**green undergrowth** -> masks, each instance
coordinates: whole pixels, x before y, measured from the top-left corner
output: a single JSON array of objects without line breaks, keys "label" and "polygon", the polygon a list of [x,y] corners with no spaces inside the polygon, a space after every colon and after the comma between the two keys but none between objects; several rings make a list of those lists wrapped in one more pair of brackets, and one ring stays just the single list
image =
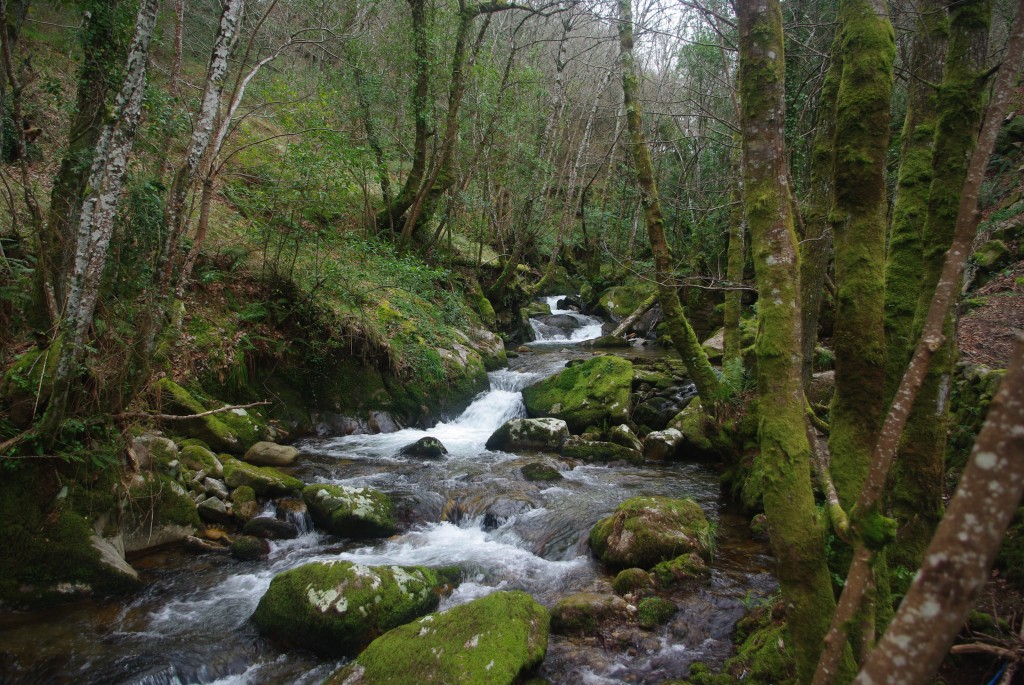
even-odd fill
[{"label": "green undergrowth", "polygon": [[0,486],[0,536],[4,541],[4,553],[0,555],[0,603],[38,604],[85,592],[105,594],[128,590],[131,586],[123,576],[109,571],[99,561],[99,555],[89,542],[93,533],[102,534],[113,532],[115,522],[110,515],[119,505],[118,475],[114,469],[97,467],[89,463],[65,463],[54,460],[26,462],[5,468]]}]

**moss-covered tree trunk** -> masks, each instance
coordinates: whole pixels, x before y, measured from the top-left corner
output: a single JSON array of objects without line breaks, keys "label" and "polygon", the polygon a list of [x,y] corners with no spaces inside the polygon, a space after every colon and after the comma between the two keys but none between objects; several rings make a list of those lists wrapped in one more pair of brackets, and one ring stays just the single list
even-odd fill
[{"label": "moss-covered tree trunk", "polygon": [[837,99],[833,220],[837,298],[835,330],[836,392],[831,413],[830,444],[834,482],[843,507],[851,507],[866,477],[883,418],[883,393],[885,385],[885,352],[883,322],[886,213],[885,163],[888,148],[895,39],[883,0],[844,0],[840,7],[840,50],[842,68]]},{"label": "moss-covered tree trunk", "polygon": [[740,81],[744,168],[745,212],[750,231],[758,291],[758,333],[756,343],[761,462],[764,475],[764,503],[786,611],[787,625],[792,635],[799,682],[810,682],[835,605],[824,551],[824,536],[818,520],[810,478],[810,448],[804,429],[804,408],[800,358],[793,352],[800,349],[801,329],[798,257],[786,163],[784,132],[785,117],[783,39],[780,3],[776,0],[748,0],[739,3],[740,35]]},{"label": "moss-covered tree trunk", "polygon": [[641,192],[645,220],[655,264],[655,273],[662,312],[674,346],[680,355],[705,407],[712,411],[721,398],[720,382],[691,326],[685,317],[673,276],[664,229],[664,219],[650,155],[643,133],[636,67],[633,55],[633,33],[630,0],[619,0],[619,32],[622,69],[623,96],[634,164]]},{"label": "moss-covered tree trunk", "polygon": [[921,3],[909,67],[912,75],[907,86],[907,110],[902,131],[901,158],[895,194],[886,265],[885,322],[887,349],[886,400],[890,400],[902,377],[916,341],[913,326],[921,277],[922,233],[927,214],[928,193],[931,182],[931,161],[937,111],[937,92],[935,86],[942,80],[942,67],[948,33],[948,23],[944,0],[926,0]]},{"label": "moss-covered tree trunk", "polygon": [[811,379],[820,310],[822,305],[825,281],[832,251],[832,230],[829,219],[834,193],[834,171],[835,153],[834,146],[836,119],[836,101],[842,67],[842,55],[840,50],[833,48],[829,66],[818,101],[816,130],[811,149],[809,194],[804,215],[804,235],[801,244],[801,260],[802,376],[804,387],[808,387]]},{"label": "moss-covered tree trunk", "polygon": [[[945,71],[938,97],[938,116],[931,162],[931,180],[922,239],[923,247],[920,282],[914,292],[917,300],[912,335],[919,335],[953,237],[960,197],[971,153],[975,145],[984,107],[986,79],[985,61],[991,14],[991,0],[964,0],[951,9],[951,31]],[[956,358],[952,322],[949,316],[944,325],[944,342],[934,356],[905,428],[894,470],[893,512],[900,522],[899,534],[892,550],[894,560],[907,568],[917,568],[942,515],[942,483],[944,471],[944,454],[949,415],[948,397]]]}]

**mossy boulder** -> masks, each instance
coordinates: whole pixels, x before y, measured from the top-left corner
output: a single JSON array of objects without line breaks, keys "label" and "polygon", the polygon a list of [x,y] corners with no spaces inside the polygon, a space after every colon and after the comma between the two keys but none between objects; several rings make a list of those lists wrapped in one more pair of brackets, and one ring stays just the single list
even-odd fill
[{"label": "mossy boulder", "polygon": [[275,576],[253,615],[253,620],[261,633],[285,645],[307,649],[326,656],[353,656],[381,634],[437,608],[440,593],[446,582],[438,572],[422,567],[370,567],[348,562],[317,562],[303,565]]},{"label": "mossy boulder", "polygon": [[513,419],[500,426],[486,441],[486,448],[490,450],[505,450],[509,451],[530,450],[557,450],[569,436],[569,429],[567,424],[564,420],[551,418]]},{"label": "mossy boulder", "polygon": [[322,484],[314,484],[306,487],[302,492],[302,497],[315,524],[327,532],[344,537],[361,538],[386,537],[397,532],[394,504],[386,494],[369,488]]},{"label": "mossy boulder", "polygon": [[203,471],[208,475],[219,478],[223,476],[223,465],[213,452],[203,446],[196,444],[190,444],[182,447],[179,453],[179,459],[182,464],[193,471]]},{"label": "mossy boulder", "polygon": [[702,557],[694,551],[676,557],[670,560],[660,562],[654,566],[651,572],[660,587],[667,588],[674,586],[685,585],[695,582],[705,580],[710,574],[710,570]]},{"label": "mossy boulder", "polygon": [[260,497],[296,495],[303,489],[304,483],[298,479],[287,475],[272,467],[263,467],[249,464],[233,458],[223,460],[224,478],[226,485],[233,489],[243,486],[248,486]]},{"label": "mossy boulder", "polygon": [[683,441],[683,435],[678,429],[668,428],[662,431],[655,431],[648,434],[644,439],[643,452],[645,459],[652,461],[664,461],[673,457],[678,447]]},{"label": "mossy boulder", "polygon": [[141,471],[152,471],[156,470],[167,472],[172,471],[174,462],[180,462],[180,449],[171,439],[158,435],[144,434],[131,439],[129,447],[134,453]]},{"label": "mossy boulder", "polygon": [[538,462],[532,462],[523,466],[520,470],[526,480],[531,481],[536,481],[547,482],[561,480],[564,478],[557,469],[550,465]]},{"label": "mossy boulder", "polygon": [[270,552],[270,547],[266,539],[250,535],[241,535],[231,544],[230,551],[231,556],[241,561],[254,561],[268,556]]},{"label": "mossy boulder", "polygon": [[[175,422],[173,428],[188,437],[199,438],[215,450],[236,454],[242,454],[248,445],[225,423],[221,419],[219,414],[208,415]],[[180,416],[188,416],[205,412],[212,408],[206,406],[184,388],[167,378],[161,378],[155,385],[157,396],[157,402],[164,412]]]},{"label": "mossy boulder", "polygon": [[410,624],[399,627],[377,639],[350,664],[328,678],[324,685],[367,685],[386,682],[392,685],[414,685],[452,683],[463,685],[511,685],[520,682],[543,662],[546,653],[550,620],[548,612],[528,595],[518,592],[497,592],[441,613],[428,615]]},{"label": "mossy boulder", "polygon": [[678,610],[676,604],[669,600],[661,597],[649,597],[641,600],[637,606],[637,618],[640,626],[649,629],[667,623]]},{"label": "mossy boulder", "polygon": [[621,424],[612,427],[608,432],[608,440],[614,443],[635,451],[640,452],[643,450],[643,444],[629,426],[625,424]]},{"label": "mossy boulder", "polygon": [[422,459],[438,459],[449,453],[448,451],[440,440],[435,437],[427,436],[403,447],[399,450],[399,454],[403,456]]},{"label": "mossy boulder", "polygon": [[722,445],[716,424],[706,412],[698,398],[694,398],[689,405],[676,415],[669,423],[667,427],[678,431],[682,434],[683,438],[676,448],[678,453],[684,456],[692,458],[715,458],[721,456],[728,448]]},{"label": "mossy boulder", "polygon": [[293,465],[298,458],[299,452],[296,448],[265,441],[258,441],[250,447],[242,458],[247,463],[263,466],[283,467]]},{"label": "mossy boulder", "polygon": [[711,527],[700,506],[692,500],[663,497],[635,497],[622,502],[611,515],[599,521],[590,531],[589,540],[593,554],[610,567],[620,569],[634,567],[650,569],[660,563],[690,552],[696,552],[703,556],[710,554],[708,543]]},{"label": "mossy boulder", "polygon": [[555,375],[523,390],[523,399],[530,417],[551,417],[564,420],[572,433],[579,433],[588,426],[605,424],[612,425],[624,423],[629,419],[629,397],[633,376],[633,365],[628,361],[614,356],[600,356],[570,367]]},{"label": "mossy boulder", "polygon": [[653,582],[651,574],[646,570],[634,567],[625,569],[618,573],[613,580],[612,585],[615,592],[620,595],[633,594],[641,593],[653,587]]},{"label": "mossy boulder", "polygon": [[997,239],[988,241],[979,247],[971,256],[971,258],[975,264],[979,273],[990,273],[999,269],[1009,263],[1011,256],[1010,250],[1002,240]]},{"label": "mossy boulder", "polygon": [[561,452],[563,456],[588,462],[604,463],[621,461],[634,464],[642,464],[644,460],[640,452],[615,443],[589,439],[579,436],[572,436],[562,445]]},{"label": "mossy boulder", "polygon": [[0,557],[0,602],[6,606],[33,605],[78,598],[83,595],[106,595],[138,589],[138,579],[124,562],[123,550],[112,522],[118,496],[118,477],[114,469],[93,473],[73,472],[65,465],[33,464],[25,463],[6,472],[0,482],[0,535],[4,549]]},{"label": "mossy boulder", "polygon": [[121,522],[125,551],[132,552],[181,541],[194,534],[201,524],[195,502],[175,480],[161,473],[152,473],[138,476],[128,488],[128,500]]},{"label": "mossy boulder", "polygon": [[654,288],[652,284],[645,283],[632,285],[616,286],[605,290],[600,296],[597,306],[597,311],[601,314],[618,322],[632,314],[635,310],[653,294]]},{"label": "mossy boulder", "polygon": [[630,616],[629,605],[618,595],[581,592],[566,597],[558,601],[551,611],[551,631],[556,634],[569,635],[589,635],[596,631],[602,624],[610,621],[625,622]]},{"label": "mossy boulder", "polygon": [[596,349],[623,349],[631,347],[631,342],[622,336],[612,335],[605,335],[579,343],[581,347],[586,347]]}]

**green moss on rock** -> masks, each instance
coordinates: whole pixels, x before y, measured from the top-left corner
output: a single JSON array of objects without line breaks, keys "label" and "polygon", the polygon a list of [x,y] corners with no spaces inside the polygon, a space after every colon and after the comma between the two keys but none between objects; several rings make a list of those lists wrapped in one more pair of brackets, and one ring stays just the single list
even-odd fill
[{"label": "green moss on rock", "polygon": [[657,564],[652,568],[652,574],[657,580],[659,587],[669,587],[677,585],[682,585],[706,579],[710,574],[710,569],[698,553],[691,552]]},{"label": "green moss on rock", "polygon": [[353,487],[337,485],[315,484],[305,487],[301,495],[315,524],[329,532],[344,537],[363,538],[382,537],[394,534],[397,530],[394,504],[388,496],[378,491],[363,487]]},{"label": "green moss on rock", "polygon": [[677,611],[678,607],[672,601],[659,597],[649,597],[640,601],[637,606],[637,616],[639,624],[643,627],[649,629],[668,622]]},{"label": "green moss on rock", "polygon": [[628,605],[620,596],[587,592],[580,592],[568,596],[558,601],[551,611],[551,632],[563,635],[588,635],[594,633],[602,623],[609,621],[626,621],[629,615]]},{"label": "green moss on rock", "polygon": [[559,471],[550,465],[538,462],[532,462],[521,467],[520,471],[525,479],[529,481],[536,481],[547,482],[561,480],[564,478]]},{"label": "green moss on rock", "polygon": [[606,423],[612,425],[626,423],[629,415],[629,395],[633,378],[633,365],[628,361],[614,356],[599,356],[573,366],[553,376],[523,390],[524,403],[530,416],[537,417],[547,416],[565,420],[572,432],[579,433],[588,426]]},{"label": "green moss on rock", "polygon": [[[238,454],[244,453],[247,446],[219,417],[219,413],[175,422],[174,428],[186,436],[202,440],[215,450]],[[181,416],[188,416],[205,412],[212,408],[206,406],[184,388],[167,378],[161,378],[155,385],[158,403],[165,412]]]},{"label": "green moss on rock", "polygon": [[616,443],[593,440],[578,436],[572,436],[562,445],[561,454],[572,459],[577,459],[588,462],[596,462],[603,463],[619,461],[623,461],[634,464],[642,464],[644,460],[643,455],[637,451]]},{"label": "green moss on rock", "polygon": [[428,615],[413,623],[395,629],[373,642],[356,660],[327,679],[325,685],[355,685],[387,682],[392,685],[422,685],[426,683],[458,683],[462,685],[511,685],[521,681],[542,662],[546,654],[549,624],[549,612],[523,592],[498,592],[441,613]]},{"label": "green moss on rock", "polygon": [[653,586],[651,574],[643,569],[639,568],[628,568],[619,572],[613,580],[612,585],[615,592],[620,595],[641,592],[649,589]]},{"label": "green moss on rock", "polygon": [[699,505],[692,500],[663,497],[637,497],[626,500],[618,506],[613,514],[601,520],[590,530],[589,541],[593,553],[610,567],[619,569],[633,567],[650,569],[659,563],[692,552],[704,555],[709,553],[707,543],[711,527]]},{"label": "green moss on rock", "polygon": [[272,467],[263,467],[252,465],[232,458],[224,460],[223,466],[225,483],[232,489],[244,486],[252,488],[256,495],[261,497],[286,495],[297,496],[304,486],[303,482],[296,478],[284,474]]},{"label": "green moss on rock", "polygon": [[286,645],[307,649],[329,656],[353,656],[386,631],[406,623],[435,609],[439,601],[438,592],[446,583],[435,571],[422,567],[369,567],[347,562],[322,562],[307,564],[276,575],[252,617],[261,633]]}]

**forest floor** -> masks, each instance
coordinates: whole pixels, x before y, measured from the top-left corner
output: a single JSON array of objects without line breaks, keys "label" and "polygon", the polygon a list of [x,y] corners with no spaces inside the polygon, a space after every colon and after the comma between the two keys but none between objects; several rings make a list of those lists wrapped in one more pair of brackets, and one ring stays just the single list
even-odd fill
[{"label": "forest floor", "polygon": [[969,302],[975,304],[959,320],[957,332],[961,361],[976,364],[983,364],[992,368],[1005,368],[1013,348],[1014,330],[1024,330],[1024,261],[1020,261],[1003,270],[983,286],[974,291]]},{"label": "forest floor", "polygon": [[[960,361],[988,366],[995,369],[1005,368],[1012,352],[1016,330],[1024,330],[1024,261],[1019,261],[1004,269],[971,293],[967,301],[968,309],[959,319],[957,329]],[[976,605],[976,612],[987,614],[992,620],[969,620],[956,641],[964,645],[975,642],[1008,647],[1021,643],[1012,637],[1014,633],[1020,635],[1024,613],[1024,593],[995,568]],[[951,684],[1000,682],[1002,663],[988,655],[955,655],[946,659],[939,673],[941,682]],[[1012,683],[1024,685],[1024,669],[1020,669]]]}]

